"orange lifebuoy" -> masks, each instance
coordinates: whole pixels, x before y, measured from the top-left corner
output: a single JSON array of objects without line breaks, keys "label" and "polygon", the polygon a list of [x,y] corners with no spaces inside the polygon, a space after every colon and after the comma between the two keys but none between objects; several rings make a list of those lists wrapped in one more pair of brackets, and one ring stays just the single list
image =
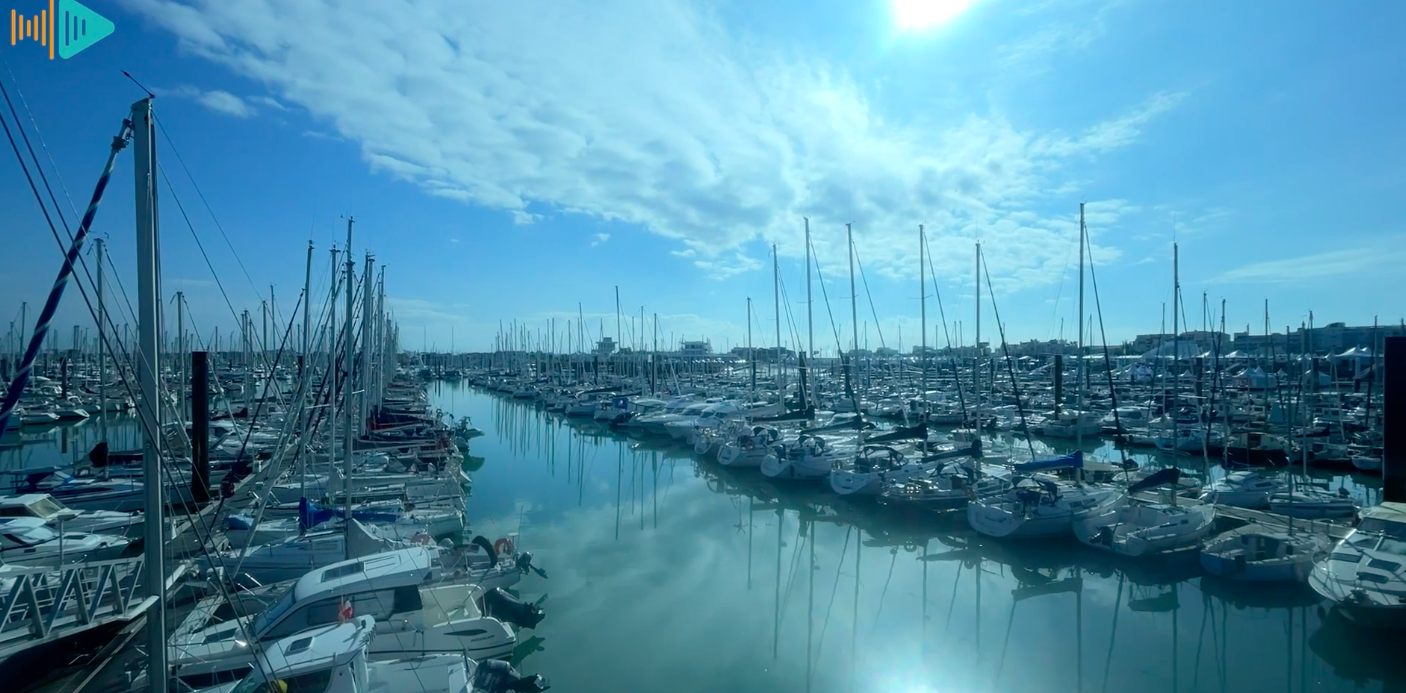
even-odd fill
[{"label": "orange lifebuoy", "polygon": [[507,537],[502,537],[494,542],[493,547],[495,554],[502,556],[513,555],[514,547],[512,540]]}]

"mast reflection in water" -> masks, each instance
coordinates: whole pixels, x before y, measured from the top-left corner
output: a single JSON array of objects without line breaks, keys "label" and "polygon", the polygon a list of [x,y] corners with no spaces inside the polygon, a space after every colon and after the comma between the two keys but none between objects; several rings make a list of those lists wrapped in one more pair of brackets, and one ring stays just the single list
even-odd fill
[{"label": "mast reflection in water", "polygon": [[962,520],[899,516],[868,501],[839,499],[822,484],[773,483],[752,469],[730,469],[694,456],[690,446],[624,438],[591,419],[571,419],[464,385],[441,382],[430,385],[432,404],[485,430],[469,447],[481,459],[468,509],[476,534],[521,531],[523,544],[554,568],[550,581],[523,586],[526,592],[548,592],[551,616],[535,631],[542,641],[529,656],[532,668],[552,671],[555,685],[570,691],[894,692],[999,691],[1172,692],[1402,690],[1406,677],[1394,635],[1362,630],[1323,610],[1311,589],[1226,583],[1202,574],[1195,557],[1128,561],[1066,541],[1003,544],[974,534]]}]

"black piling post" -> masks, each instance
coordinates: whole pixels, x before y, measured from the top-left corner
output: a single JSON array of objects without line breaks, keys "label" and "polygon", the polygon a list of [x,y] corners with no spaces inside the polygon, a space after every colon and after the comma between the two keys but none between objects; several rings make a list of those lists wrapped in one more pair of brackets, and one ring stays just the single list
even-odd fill
[{"label": "black piling post", "polygon": [[207,352],[197,351],[191,353],[192,365],[192,427],[191,440],[192,469],[191,492],[193,501],[197,503],[207,503],[210,499],[210,477],[208,451],[209,434],[208,371]]}]

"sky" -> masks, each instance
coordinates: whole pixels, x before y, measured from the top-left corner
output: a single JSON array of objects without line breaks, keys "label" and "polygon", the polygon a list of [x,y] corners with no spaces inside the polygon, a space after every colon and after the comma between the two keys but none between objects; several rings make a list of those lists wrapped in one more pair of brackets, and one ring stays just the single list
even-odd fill
[{"label": "sky", "polygon": [[[660,340],[710,339],[717,351],[747,343],[749,297],[754,344],[776,343],[779,276],[782,342],[808,342],[804,233],[812,232],[814,349],[830,353],[853,342],[856,312],[861,346],[911,349],[920,339],[925,294],[928,344],[971,343],[976,328],[976,242],[982,243],[981,340],[1017,340],[1078,337],[1080,202],[1089,236],[1085,342],[1115,343],[1171,326],[1174,241],[1185,321],[1263,333],[1266,300],[1272,330],[1303,324],[1400,322],[1406,243],[1399,201],[1406,190],[1406,134],[1397,117],[1406,105],[1406,4],[1383,1],[1341,3],[1073,0],[776,0],[764,3],[718,0],[89,0],[88,6],[116,23],[114,34],[68,60],[49,60],[38,44],[0,45],[0,76],[70,226],[90,195],[118,127],[145,87],[157,96],[162,292],[173,327],[175,291],[186,296],[188,329],[227,340],[246,309],[257,327],[271,291],[277,326],[296,322],[309,241],[313,242],[312,309],[327,304],[330,250],[343,247],[350,217],[357,263],[373,252],[406,350],[489,350],[501,324],[525,326],[532,339],[574,347],[583,314],[586,340],[616,335],[616,287],[625,342]],[[0,149],[0,334],[27,309],[31,327],[63,256],[7,141]],[[121,324],[136,291],[132,158],[123,152],[93,229],[109,243],[108,304]],[[55,321],[60,346],[95,321],[72,284]],[[920,291],[919,226],[926,234],[932,272]],[[852,229],[857,269],[852,293],[846,226]],[[39,0],[9,0],[23,14],[40,10]]]}]

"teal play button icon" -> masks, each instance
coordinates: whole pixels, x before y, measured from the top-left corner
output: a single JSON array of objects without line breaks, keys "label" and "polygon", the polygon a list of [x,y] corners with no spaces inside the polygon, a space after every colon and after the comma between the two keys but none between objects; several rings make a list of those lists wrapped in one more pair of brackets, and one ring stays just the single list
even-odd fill
[{"label": "teal play button icon", "polygon": [[55,31],[55,39],[60,57],[67,59],[86,49],[114,32],[115,27],[112,22],[75,0],[59,0]]}]

